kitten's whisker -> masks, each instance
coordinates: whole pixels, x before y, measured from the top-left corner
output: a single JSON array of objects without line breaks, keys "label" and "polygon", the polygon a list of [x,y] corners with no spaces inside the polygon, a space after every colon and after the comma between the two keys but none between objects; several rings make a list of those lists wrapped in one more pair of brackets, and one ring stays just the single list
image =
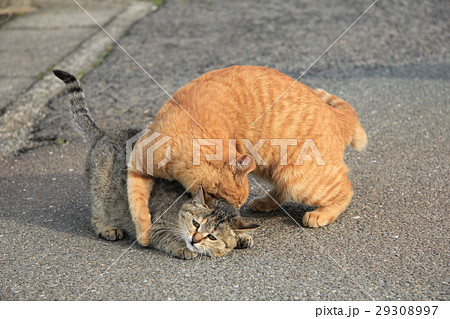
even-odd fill
[{"label": "kitten's whisker", "polygon": [[161,228],[158,230],[162,232],[173,233],[181,236],[185,234],[185,232],[183,230],[170,228]]},{"label": "kitten's whisker", "polygon": [[185,241],[185,233],[183,232],[179,232],[181,233],[174,232],[175,237],[184,243]]},{"label": "kitten's whisker", "polygon": [[185,233],[185,229],[179,225],[177,224],[168,222],[169,225],[165,225],[164,229],[166,229],[172,231],[176,231],[180,232]]},{"label": "kitten's whisker", "polygon": [[212,255],[210,256],[211,262],[211,268],[213,266],[216,260],[216,257]]},{"label": "kitten's whisker", "polygon": [[171,228],[167,227],[166,229],[174,232],[183,233],[187,233],[183,230],[185,229],[177,228]]},{"label": "kitten's whisker", "polygon": [[164,223],[174,225],[178,227],[180,227],[179,223],[172,222],[168,220],[165,220]]},{"label": "kitten's whisker", "polygon": [[204,255],[204,251],[203,251],[201,252],[200,253],[199,263],[198,261],[199,265],[201,261],[202,262]]}]

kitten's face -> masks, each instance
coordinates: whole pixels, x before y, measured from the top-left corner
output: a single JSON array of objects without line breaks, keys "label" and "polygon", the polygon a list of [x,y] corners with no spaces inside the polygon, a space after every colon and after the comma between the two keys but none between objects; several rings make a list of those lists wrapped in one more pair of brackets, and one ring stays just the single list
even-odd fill
[{"label": "kitten's face", "polygon": [[220,208],[212,209],[194,201],[187,202],[183,205],[180,211],[180,225],[182,229],[182,237],[185,242],[188,249],[195,252],[213,257],[222,256],[226,254],[236,247],[237,243],[237,236],[232,228],[233,223],[236,213],[229,215],[228,212],[219,211]]}]

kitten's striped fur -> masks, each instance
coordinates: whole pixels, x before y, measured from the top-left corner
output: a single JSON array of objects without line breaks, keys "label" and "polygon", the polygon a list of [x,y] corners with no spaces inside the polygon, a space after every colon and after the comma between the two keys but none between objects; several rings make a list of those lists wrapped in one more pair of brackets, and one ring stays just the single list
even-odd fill
[{"label": "kitten's striped fur", "polygon": [[[203,192],[197,193],[195,198],[191,198],[180,184],[159,179],[155,184],[152,194],[153,201],[150,206],[154,223],[151,229],[152,246],[179,258],[190,259],[202,254],[213,256],[223,256],[235,248],[247,248],[253,245],[253,238],[246,232],[259,226],[243,222],[238,213],[233,206],[223,201],[211,199],[205,203]],[[89,115],[85,97],[80,84],[72,74],[58,70],[54,70],[54,74],[66,83],[66,87],[69,94],[69,107],[71,112],[74,128],[91,143],[86,165],[86,174],[89,182],[92,207],[91,223],[97,235],[107,240],[118,240],[124,238],[124,232],[134,238],[135,228],[129,212],[126,185],[127,170],[126,161],[126,141],[140,132],[136,129],[118,130],[100,130]],[[193,220],[199,221],[199,228],[194,227]],[[215,240],[210,240],[210,235],[214,236]]]},{"label": "kitten's striped fur", "polygon": [[69,94],[69,108],[72,116],[73,126],[77,131],[81,135],[88,141],[92,143],[98,139],[103,134],[94,122],[89,114],[87,103],[82,89],[80,84],[74,76],[64,71],[58,70],[53,70],[54,74],[66,84],[66,89]]}]

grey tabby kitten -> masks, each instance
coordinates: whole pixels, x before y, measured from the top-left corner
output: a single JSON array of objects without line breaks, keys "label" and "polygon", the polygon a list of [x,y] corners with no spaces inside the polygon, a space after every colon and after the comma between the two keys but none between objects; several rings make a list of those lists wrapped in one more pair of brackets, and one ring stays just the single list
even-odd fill
[{"label": "grey tabby kitten", "polygon": [[[201,186],[193,199],[185,191],[182,185],[177,182],[159,179],[154,186],[149,207],[152,213],[151,245],[176,257],[184,259],[191,259],[200,254],[216,257],[224,255],[236,248],[247,248],[253,246],[253,240],[247,231],[259,226],[242,221],[236,209],[225,201],[211,198],[205,201],[205,195]],[[65,82],[67,91],[70,95],[69,104],[74,127],[91,145],[86,164],[86,174],[89,182],[92,207],[92,213],[91,222],[96,233],[99,237],[112,241],[122,239],[125,233],[133,237],[135,236],[135,228],[129,211],[126,182],[127,178],[126,153],[126,141],[140,132],[136,129],[120,130],[101,130],[93,121],[88,112],[87,104],[80,84],[73,75],[61,70],[53,70],[54,74],[60,79]]]}]

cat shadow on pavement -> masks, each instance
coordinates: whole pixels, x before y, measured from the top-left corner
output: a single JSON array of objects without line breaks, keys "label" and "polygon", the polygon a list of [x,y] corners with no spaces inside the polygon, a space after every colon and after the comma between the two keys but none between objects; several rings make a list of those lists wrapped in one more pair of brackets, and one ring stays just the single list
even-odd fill
[{"label": "cat shadow on pavement", "polygon": [[250,219],[254,222],[261,224],[269,224],[271,219],[282,217],[285,217],[282,222],[288,225],[297,224],[303,227],[302,220],[306,212],[312,211],[316,208],[298,203],[288,202],[284,203],[279,207],[271,211],[267,212],[252,211],[248,206],[248,201],[253,198],[249,198],[246,205],[241,209],[241,215],[246,218]]},{"label": "cat shadow on pavement", "polygon": [[[71,237],[81,238],[100,241],[106,243],[106,241],[97,237],[91,225],[91,201],[86,180],[82,174],[75,172],[71,173],[60,173],[44,175],[15,175],[11,177],[1,177],[0,182],[0,187],[4,190],[3,199],[0,203],[0,218],[4,219],[13,220],[19,224],[37,226],[35,227],[63,233]],[[304,213],[314,209],[297,203],[284,203],[282,207],[269,212],[256,212],[249,209],[247,203],[241,210],[241,214],[247,221],[271,227],[272,219],[282,217],[282,222],[288,225],[294,224],[293,220],[288,216],[286,212],[301,226]],[[134,236],[127,236],[122,240],[112,243],[121,247],[127,247],[135,241]],[[251,195],[249,200],[255,196]]]},{"label": "cat shadow on pavement", "polygon": [[[15,224],[21,224],[27,227],[32,226],[38,228],[42,233],[57,232],[64,233],[69,237],[107,242],[96,235],[91,225],[91,200],[89,196],[89,191],[85,177],[81,174],[62,173],[45,175],[14,175],[14,177],[0,177],[0,187],[4,192],[0,206],[0,219],[11,220],[11,228]],[[112,244],[127,247],[134,242],[134,237],[126,236],[125,238]]]}]

